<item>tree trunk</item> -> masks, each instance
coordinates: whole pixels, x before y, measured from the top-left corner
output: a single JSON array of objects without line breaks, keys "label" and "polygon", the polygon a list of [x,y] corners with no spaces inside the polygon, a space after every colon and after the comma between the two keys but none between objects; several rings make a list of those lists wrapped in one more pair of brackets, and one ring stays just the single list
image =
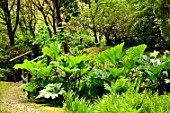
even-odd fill
[{"label": "tree trunk", "polygon": [[62,22],[60,11],[60,2],[62,1],[58,0],[55,0],[56,7],[57,19],[57,27],[59,27],[63,33]]},{"label": "tree trunk", "polygon": [[51,39],[52,37],[52,33],[50,27],[49,29],[49,24],[47,20],[47,18],[44,12],[42,10],[41,12],[43,16],[44,20],[44,21],[47,27],[47,28]]},{"label": "tree trunk", "polygon": [[95,28],[96,27],[93,27],[93,31],[95,40],[95,43],[98,43],[97,32]]},{"label": "tree trunk", "polygon": [[14,28],[12,28],[13,24],[12,26],[11,14],[10,13],[11,9],[9,10],[8,6],[9,8],[8,0],[5,0],[5,2],[3,2],[2,7],[1,7],[4,13],[4,20],[6,23],[8,34],[9,39],[10,41],[10,45],[13,46],[14,44],[14,39],[16,30],[19,23],[19,18],[20,4],[20,0],[17,0],[17,5],[16,14],[16,18]]},{"label": "tree trunk", "polygon": [[[56,7],[57,19],[57,27],[62,31],[60,32],[64,32],[64,30],[62,24],[61,14],[59,13],[61,13],[60,8],[61,6],[60,5],[61,1],[59,0],[55,0]],[[66,54],[69,53],[69,49],[68,42],[67,38],[65,38],[64,47],[64,51]]]},{"label": "tree trunk", "polygon": [[110,33],[105,33],[106,43],[107,46],[111,46],[112,44],[112,43],[109,37],[110,37]]},{"label": "tree trunk", "polygon": [[114,32],[115,41],[115,45],[117,45],[121,43],[121,39],[118,37],[117,36]]}]

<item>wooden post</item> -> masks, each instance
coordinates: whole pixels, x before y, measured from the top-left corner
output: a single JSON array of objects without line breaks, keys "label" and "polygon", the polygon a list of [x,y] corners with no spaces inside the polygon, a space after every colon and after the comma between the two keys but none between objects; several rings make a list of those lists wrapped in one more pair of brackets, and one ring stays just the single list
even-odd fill
[{"label": "wooden post", "polygon": [[16,80],[16,76],[14,68],[13,69],[14,64],[14,60],[18,59],[26,55],[31,54],[31,51],[29,51],[25,53],[15,57],[9,60],[11,62],[11,66],[12,74],[14,82],[18,81]]},{"label": "wooden post", "polygon": [[[28,80],[27,80],[29,84],[31,77],[30,73],[28,73],[27,76],[28,76]],[[30,98],[30,92],[28,90],[27,94],[28,93],[27,97],[28,97],[29,100]]]},{"label": "wooden post", "polygon": [[[14,68],[13,69],[14,64],[14,60],[19,59],[22,57],[25,57],[23,56],[28,55],[29,60],[31,60],[31,62],[32,62],[44,57],[45,55],[40,56],[32,60],[31,59],[31,51],[29,51],[25,53],[15,57],[9,60],[11,63],[12,75],[15,82],[16,82],[16,76]],[[22,76],[21,76],[24,82],[29,83],[31,78],[31,75],[28,71],[27,76],[28,77],[23,76],[25,75],[24,69],[22,69],[21,72]],[[31,94],[28,90],[28,95],[27,96],[29,100],[31,96],[30,97]],[[49,60],[48,58],[47,62],[49,63],[50,58]]]},{"label": "wooden post", "polygon": [[26,83],[25,74],[25,72],[23,68],[21,71],[21,77],[23,81],[23,83]]},{"label": "wooden post", "polygon": [[16,78],[15,71],[13,67],[14,66],[14,62],[12,60],[11,63],[12,75],[14,82],[16,82]]}]

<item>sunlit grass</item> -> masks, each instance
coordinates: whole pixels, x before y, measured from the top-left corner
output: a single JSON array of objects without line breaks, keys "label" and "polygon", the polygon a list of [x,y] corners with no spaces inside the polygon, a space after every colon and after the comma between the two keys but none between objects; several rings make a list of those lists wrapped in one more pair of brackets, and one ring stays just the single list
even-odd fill
[{"label": "sunlit grass", "polygon": [[0,113],[10,113],[10,111],[9,110],[4,108],[3,106],[2,108],[2,97],[3,91],[4,93],[6,89],[7,90],[10,86],[12,83],[10,82],[6,82],[0,81]]},{"label": "sunlit grass", "polygon": [[42,113],[65,113],[64,109],[55,107],[48,106],[45,104],[35,104],[34,107],[40,111]]}]

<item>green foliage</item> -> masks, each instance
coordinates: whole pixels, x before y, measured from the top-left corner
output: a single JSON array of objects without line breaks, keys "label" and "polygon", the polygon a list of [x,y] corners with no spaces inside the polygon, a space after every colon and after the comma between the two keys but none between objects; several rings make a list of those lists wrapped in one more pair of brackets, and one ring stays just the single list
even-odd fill
[{"label": "green foliage", "polygon": [[[0,49],[0,71],[2,68],[3,72],[2,72],[4,77],[0,80],[10,81],[14,81],[12,74],[11,63],[9,60],[15,57],[27,52],[31,50],[31,45],[30,47],[29,42],[27,39],[27,42],[24,42],[24,39],[20,37],[16,36],[18,35],[15,36],[19,38],[15,38],[15,44],[17,45],[11,46],[9,45],[9,41],[7,41],[7,39],[6,35],[3,34],[5,33],[0,33],[0,44],[1,42]],[[21,63],[24,59],[28,59],[30,54],[28,55],[24,55],[26,56],[20,57],[20,58],[13,61],[15,65],[16,62],[17,63]],[[16,75],[16,80],[18,81],[22,80],[20,78],[20,75],[18,75],[17,77]],[[7,33],[4,31],[3,31],[3,32]],[[0,72],[1,74],[1,70]],[[17,72],[16,70],[15,72]]]},{"label": "green foliage", "polygon": [[73,99],[75,98],[74,95],[73,91],[72,90],[67,93],[65,91],[63,94],[64,98],[65,102],[64,100],[64,106],[63,104],[64,109],[68,110],[71,109]]},{"label": "green foliage", "polygon": [[44,54],[54,59],[56,59],[58,55],[60,52],[60,44],[57,42],[56,42],[49,44],[49,45],[42,48],[42,50],[43,54]]},{"label": "green foliage", "polygon": [[21,85],[21,88],[27,90],[25,91],[29,91],[33,93],[35,94],[33,95],[37,95],[37,92],[39,92],[39,90],[45,87],[48,83],[47,81],[49,81],[49,77],[51,77],[52,66],[51,65],[47,66],[46,65],[46,64],[41,61],[33,62],[27,61],[29,60],[23,60],[25,61],[21,64],[16,64],[13,68],[17,69],[21,68],[19,69],[24,69],[28,71],[29,71],[30,75],[31,73],[32,78],[30,83],[28,83]]},{"label": "green foliage", "polygon": [[94,39],[95,38],[89,35],[84,35],[82,36],[83,38],[83,44],[86,48],[94,46],[95,42]]},{"label": "green foliage", "polygon": [[23,84],[19,87],[27,91],[32,92],[36,90],[37,89],[36,84],[37,83],[25,83],[27,84]]},{"label": "green foliage", "polygon": [[115,81],[117,82],[113,82],[112,80],[111,85],[110,87],[109,85],[105,83],[104,85],[106,90],[107,90],[111,93],[120,94],[124,93],[128,90],[129,90],[131,86],[132,88],[130,81],[130,80],[122,78],[119,79]]},{"label": "green foliage", "polygon": [[38,30],[37,28],[35,32],[36,38],[36,40],[31,44],[36,45],[37,44],[41,46],[39,47],[42,47],[47,44],[50,43],[51,40],[49,35],[48,28],[42,25],[40,26],[39,26]]},{"label": "green foliage", "polygon": [[97,58],[96,56],[96,60],[103,64],[105,63],[105,61],[111,62],[113,65],[117,66],[118,64],[118,60],[120,59],[123,47],[124,43],[121,44],[116,46],[110,49],[106,50],[100,54],[99,54]]},{"label": "green foliage", "polygon": [[142,54],[143,54],[145,49],[146,49],[146,45],[144,44],[137,46],[132,47],[129,49],[125,51],[124,56],[123,53],[123,47],[124,43],[121,44],[116,46],[108,50],[106,50],[100,54],[96,57],[96,60],[102,64],[103,65],[104,65],[107,70],[110,71],[110,72],[114,78],[116,78],[122,76],[128,75],[128,71],[132,69],[137,67],[137,65],[139,62],[139,60],[138,60]]},{"label": "green foliage", "polygon": [[31,62],[27,60],[24,60],[23,64],[16,64],[13,68],[17,69],[21,68],[19,69],[25,69],[29,71],[32,76],[38,79],[38,78],[42,78],[46,76],[49,76],[51,72],[52,68],[52,66],[51,65],[47,66],[46,65],[46,64],[41,61],[35,62]]},{"label": "green foliage", "polygon": [[2,80],[5,76],[2,74],[0,74],[0,80]]},{"label": "green foliage", "polygon": [[[129,1],[132,9],[132,14],[130,15],[134,17],[133,18],[131,24],[130,32],[132,34],[128,34],[131,35],[133,34],[135,36],[131,36],[132,44],[138,45],[141,44],[145,43],[150,48],[146,48],[150,51],[154,50],[155,47],[160,47],[159,43],[165,43],[161,40],[163,39],[161,36],[161,32],[159,28],[158,24],[155,20],[156,17],[155,16],[153,12],[153,10],[154,0],[149,0],[145,1],[141,0],[131,0],[133,1]],[[127,32],[129,32],[129,29],[127,29]]]},{"label": "green foliage", "polygon": [[67,91],[73,88],[75,92],[78,93],[83,90],[84,82],[83,80],[82,80],[90,68],[90,66],[86,65],[86,62],[90,60],[92,58],[88,56],[65,56],[59,55],[60,50],[59,47],[59,42],[55,42],[50,44],[47,46],[43,47],[42,52],[50,57],[54,61],[51,61],[49,65],[48,65],[42,61],[33,62],[26,60],[21,64],[17,64],[13,67],[16,69],[24,69],[28,71],[32,75],[31,82],[26,84],[24,84],[20,87],[28,91],[33,92],[36,97],[39,98],[43,97],[46,98],[50,98],[50,96],[53,101],[55,96],[56,97],[63,92],[63,89]]},{"label": "green foliage", "polygon": [[66,32],[63,32],[59,29],[57,32],[55,40],[56,41],[60,43],[66,43],[67,41],[70,42],[73,38],[74,40],[74,36],[70,34],[71,33],[64,31]]},{"label": "green foliage", "polygon": [[0,68],[0,80],[8,80],[8,77],[12,76],[10,69],[6,69]]},{"label": "green foliage", "polygon": [[170,24],[168,20],[169,20],[170,16],[169,14],[170,2],[167,0],[161,1],[163,0],[154,0],[154,13],[158,20],[159,20],[160,24],[161,35],[167,40],[169,40],[170,35],[168,31],[169,31],[170,28]]},{"label": "green foliage", "polygon": [[153,90],[158,90],[159,92],[159,94],[163,94],[163,91],[167,91],[169,92],[168,86],[169,87],[168,83],[169,77],[169,71],[168,71],[170,67],[169,68],[170,62],[170,58],[169,60],[168,52],[165,52],[166,55],[162,55],[165,57],[161,58],[157,57],[159,56],[159,52],[155,51],[152,53],[150,53],[150,57],[148,56],[144,55],[139,59],[143,62],[139,65],[138,64],[137,70],[141,71],[143,73],[142,75],[144,82],[147,78],[148,79],[150,80],[147,82],[145,82],[145,85]]},{"label": "green foliage", "polygon": [[70,108],[69,111],[71,113],[93,113],[91,109],[91,106],[86,105],[86,101],[84,99],[74,98],[76,99],[72,102],[71,106],[71,110]]},{"label": "green foliage", "polygon": [[[96,101],[95,102],[91,104],[85,103],[83,99],[71,100],[73,101],[68,104],[73,104],[74,102],[74,105],[70,105],[72,106],[66,110],[70,110],[67,112],[73,112],[73,110],[77,110],[78,111],[82,110],[82,108],[78,106],[82,105],[82,107],[87,108],[88,105],[88,112],[97,113],[118,113],[116,112],[125,113],[148,113],[152,112],[167,113],[169,112],[170,105],[169,104],[170,100],[169,97],[170,95],[166,95],[158,96],[157,93],[153,94],[152,94],[149,92],[145,91],[142,93],[138,93],[138,89],[139,89],[138,85],[136,83],[132,83],[126,79],[121,78],[121,80],[118,79],[117,83],[112,82],[112,84],[111,86],[107,85],[107,89],[111,92],[109,94],[105,95],[101,98],[96,99]],[[120,84],[124,81],[129,85],[127,86],[132,88],[127,88],[127,87],[124,83],[124,89],[126,86],[127,90],[121,93],[116,93],[117,88],[120,89],[121,89],[118,85],[118,88],[116,84]]]},{"label": "green foliage", "polygon": [[[84,106],[80,110],[86,112],[92,108],[87,108],[92,105],[87,105],[85,99],[90,99],[94,97],[100,97],[108,91],[117,95],[122,95],[127,93],[134,88],[130,82],[134,81],[137,76],[140,79],[139,86],[143,87],[144,86],[148,87],[153,90],[157,89],[163,86],[161,81],[159,81],[159,77],[163,70],[167,71],[170,67],[169,55],[168,50],[162,59],[158,59],[158,52],[154,52],[150,54],[150,57],[142,56],[147,46],[144,44],[137,46],[132,47],[124,52],[123,51],[123,47],[124,43],[118,45],[110,49],[104,51],[97,56],[94,61],[91,61],[91,57],[83,55],[81,56],[63,55],[59,54],[60,52],[59,43],[55,42],[46,46],[42,48],[43,53],[53,59],[48,65],[42,61],[32,62],[25,60],[23,64],[17,64],[13,67],[16,69],[25,69],[29,71],[32,76],[31,82],[23,85],[20,87],[33,93],[35,97],[48,99],[55,100],[55,98],[60,98],[60,103],[63,98],[59,97],[63,95],[65,99],[68,98],[68,100],[65,100],[67,109],[71,109],[72,112],[79,111],[79,106]],[[136,110],[132,106],[127,105],[122,110],[127,108],[128,112],[133,112]],[[168,85],[169,82],[169,77],[167,73],[164,79]],[[67,95],[70,90],[74,91],[74,97],[72,93]],[[153,82],[146,82],[145,79],[149,79]],[[80,101],[78,100],[77,96],[80,98],[85,98]],[[71,101],[75,101],[71,104],[70,103]],[[97,65],[101,63],[103,65]],[[137,92],[138,88],[135,91]],[[122,101],[126,101],[126,99]],[[120,106],[120,104],[117,105]]]},{"label": "green foliage", "polygon": [[36,99],[41,98],[43,98],[50,99],[48,98],[55,99],[58,97],[60,96],[58,95],[62,95],[63,91],[64,91],[62,87],[61,89],[62,83],[54,83],[56,84],[51,83],[47,85],[47,87],[46,85],[44,89],[40,91],[38,97],[37,95]]},{"label": "green foliage", "polygon": [[57,58],[57,62],[52,62],[50,63],[58,68],[57,72],[62,75],[62,79],[58,80],[63,83],[63,86],[66,91],[73,89],[72,90],[77,94],[81,92],[82,91],[83,91],[84,82],[83,80],[86,74],[90,68],[90,66],[86,65],[86,62],[90,60],[90,57],[88,56],[61,56]]},{"label": "green foliage", "polygon": [[122,59],[121,62],[122,63],[124,67],[129,69],[136,68],[136,63],[138,62],[138,58],[143,54],[147,46],[144,44],[141,45],[132,47],[133,48],[128,49],[125,53],[125,54]]},{"label": "green foliage", "polygon": [[77,98],[79,97],[73,98],[73,92],[71,91],[67,93],[66,92],[64,98],[65,100],[64,105],[64,109],[70,113],[93,113],[92,106],[88,105],[88,104],[85,99],[81,98],[82,99]]}]

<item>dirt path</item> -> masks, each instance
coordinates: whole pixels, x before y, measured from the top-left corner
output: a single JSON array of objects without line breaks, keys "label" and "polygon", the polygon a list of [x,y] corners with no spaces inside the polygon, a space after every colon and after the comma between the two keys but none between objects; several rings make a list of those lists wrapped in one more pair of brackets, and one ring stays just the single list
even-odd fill
[{"label": "dirt path", "polygon": [[20,83],[11,83],[1,82],[0,84],[0,88],[3,88],[1,93],[0,92],[1,99],[1,103],[0,110],[1,110],[0,112],[9,113],[42,113],[37,109],[35,108],[34,103],[31,103],[28,99],[24,98],[27,97],[24,95],[26,95],[22,90],[18,88],[20,85]]},{"label": "dirt path", "polygon": [[47,107],[43,106],[42,108],[42,105],[38,105],[32,102],[26,98],[26,96],[25,92],[23,92],[20,88],[19,90],[19,85],[20,87],[21,83],[17,83],[3,82],[0,81],[0,113],[63,113],[63,111],[58,108]]}]

